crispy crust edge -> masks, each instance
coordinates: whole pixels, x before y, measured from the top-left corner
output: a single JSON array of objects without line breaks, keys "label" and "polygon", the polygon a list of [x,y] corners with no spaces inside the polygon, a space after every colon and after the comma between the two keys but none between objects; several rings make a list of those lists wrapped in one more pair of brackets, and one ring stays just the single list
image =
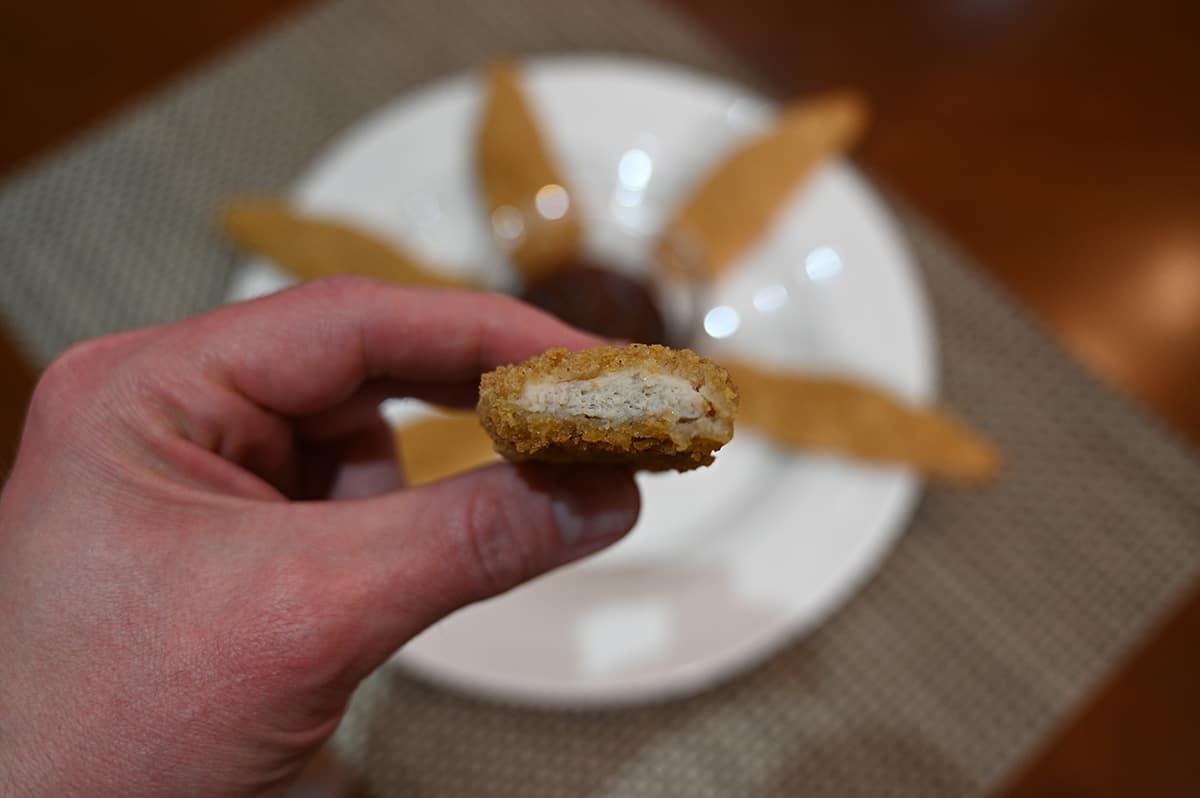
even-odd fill
[{"label": "crispy crust edge", "polygon": [[[478,411],[482,423],[502,455],[511,460],[571,464],[613,464],[654,471],[673,470],[684,471],[711,464],[715,452],[731,439],[738,403],[737,390],[727,370],[689,350],[675,350],[659,345],[632,344],[621,347],[604,347],[576,352],[556,348],[520,364],[499,367],[481,377]],[[715,417],[726,423],[724,432],[716,437],[698,437],[684,442],[675,428],[676,419],[665,415],[614,425],[594,420],[562,417],[525,410],[517,403],[529,381],[551,378],[561,381],[582,380],[627,369],[638,369],[651,374],[666,373],[688,380],[695,387],[705,386]]]}]

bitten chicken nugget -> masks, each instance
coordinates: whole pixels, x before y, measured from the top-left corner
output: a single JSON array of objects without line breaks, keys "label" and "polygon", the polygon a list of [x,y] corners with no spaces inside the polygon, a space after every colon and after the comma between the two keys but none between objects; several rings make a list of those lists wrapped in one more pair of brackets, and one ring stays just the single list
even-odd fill
[{"label": "bitten chicken nugget", "polygon": [[513,461],[620,464],[651,471],[685,471],[711,464],[717,451],[732,438],[738,398],[735,388],[726,370],[688,350],[674,350],[658,345],[633,344],[622,347],[607,347],[572,353],[558,348],[518,365],[501,367],[482,376],[478,409],[481,422],[492,438],[499,453]]}]

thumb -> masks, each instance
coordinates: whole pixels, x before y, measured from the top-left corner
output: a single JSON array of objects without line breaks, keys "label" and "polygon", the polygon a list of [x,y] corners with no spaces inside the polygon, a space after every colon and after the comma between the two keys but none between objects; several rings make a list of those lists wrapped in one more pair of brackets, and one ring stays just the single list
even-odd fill
[{"label": "thumb", "polygon": [[361,633],[365,668],[372,668],[420,631],[462,606],[506,591],[550,570],[610,545],[629,531],[637,520],[641,500],[631,473],[620,469],[592,467],[571,469],[500,464],[439,483],[361,501],[318,504],[322,518],[318,549],[338,548],[319,555],[352,566],[358,588],[347,596],[351,605],[342,607]]}]

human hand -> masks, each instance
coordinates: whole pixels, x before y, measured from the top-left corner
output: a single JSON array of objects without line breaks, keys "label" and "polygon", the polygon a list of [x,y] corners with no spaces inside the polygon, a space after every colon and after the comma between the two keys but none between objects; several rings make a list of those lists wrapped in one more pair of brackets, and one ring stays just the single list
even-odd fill
[{"label": "human hand", "polygon": [[336,726],[355,685],[403,643],[456,608],[492,595],[612,543],[633,525],[639,508],[631,475],[615,470],[566,471],[501,464],[420,489],[402,490],[390,433],[375,409],[382,397],[415,396],[445,403],[471,404],[480,372],[558,346],[585,348],[599,342],[503,296],[409,290],[353,278],[319,282],[168,326],[110,336],[78,346],[50,366],[35,392],[15,467],[0,499],[0,794],[245,795],[279,792]]}]

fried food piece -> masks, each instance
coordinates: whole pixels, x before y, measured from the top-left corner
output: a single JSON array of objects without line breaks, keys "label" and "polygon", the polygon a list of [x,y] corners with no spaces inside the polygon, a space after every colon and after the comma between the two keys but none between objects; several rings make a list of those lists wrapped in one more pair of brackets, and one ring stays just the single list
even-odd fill
[{"label": "fried food piece", "polygon": [[394,432],[400,462],[408,485],[414,487],[441,480],[497,460],[491,439],[481,426],[475,412],[452,412],[400,427]]},{"label": "fried food piece", "polygon": [[580,245],[580,229],[574,199],[541,134],[534,114],[520,88],[518,70],[513,63],[498,63],[490,66],[487,73],[487,95],[478,138],[478,170],[492,225],[500,242],[512,248],[509,255],[528,280],[545,276],[576,255]]},{"label": "fried food piece", "polygon": [[244,199],[233,202],[225,209],[222,220],[223,231],[239,248],[264,256],[299,280],[305,281],[341,274],[353,274],[408,285],[447,288],[465,288],[463,283],[440,274],[411,255],[361,230],[341,222],[301,214],[283,202],[267,199]]},{"label": "fried food piece", "polygon": [[740,423],[760,430],[779,443],[793,448],[829,451],[864,460],[909,465],[931,478],[962,482],[981,482],[995,478],[1001,467],[1001,455],[991,442],[941,409],[909,407],[886,392],[850,380],[767,371],[740,362],[726,365],[738,384],[741,397]]},{"label": "fried food piece", "polygon": [[680,277],[716,278],[763,233],[797,186],[820,164],[852,147],[867,126],[868,112],[865,100],[854,92],[840,91],[801,101],[783,109],[772,128],[732,153],[702,180],[680,207],[660,237],[657,252],[658,261],[668,274]]},{"label": "fried food piece", "polygon": [[732,438],[738,394],[726,370],[688,350],[674,350],[658,345],[633,344],[623,347],[606,347],[572,353],[558,348],[518,365],[502,367],[482,376],[478,409],[482,423],[502,455],[513,461],[619,464],[650,471],[686,471],[712,463],[715,452]]}]

